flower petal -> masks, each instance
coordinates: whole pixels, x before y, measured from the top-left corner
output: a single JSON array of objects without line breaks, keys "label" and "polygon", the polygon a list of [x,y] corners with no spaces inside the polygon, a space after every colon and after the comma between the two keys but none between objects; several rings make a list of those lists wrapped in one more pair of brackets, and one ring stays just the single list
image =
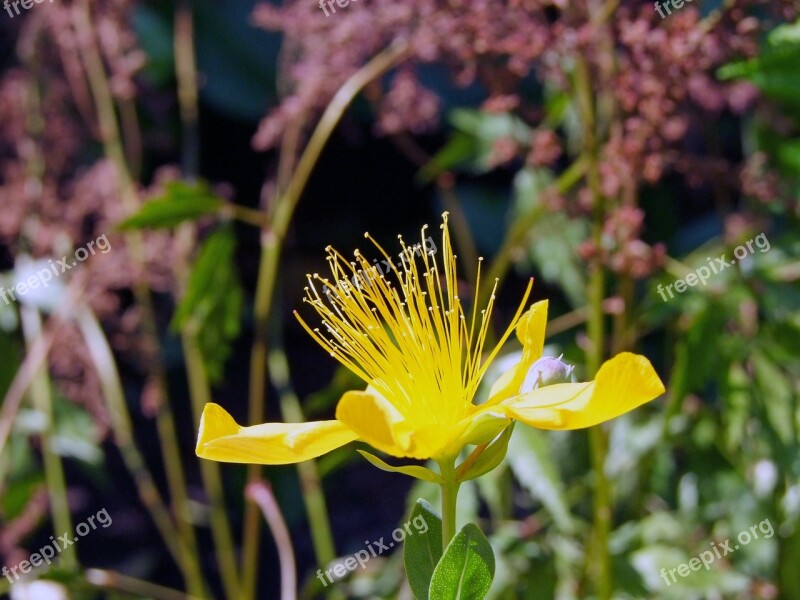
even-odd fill
[{"label": "flower petal", "polygon": [[196,453],[199,457],[223,462],[274,465],[291,464],[315,458],[355,440],[358,436],[345,425],[336,420],[301,423],[268,423],[242,428],[220,405],[209,403],[205,407],[200,424]]},{"label": "flower petal", "polygon": [[621,353],[602,365],[595,380],[588,383],[558,384],[535,390],[504,402],[506,413],[511,417],[538,428],[563,430],[585,428],[607,421],[625,413],[661,395],[665,390],[664,386],[648,359],[643,356],[630,353]]},{"label": "flower petal", "polygon": [[516,328],[516,334],[518,339],[524,348],[530,348],[532,353],[538,358],[541,354],[543,349],[546,329],[548,310],[548,300],[543,300],[533,304],[522,316],[519,321]]},{"label": "flower petal", "polygon": [[412,447],[411,433],[403,417],[389,401],[370,387],[365,391],[349,391],[344,394],[337,405],[336,418],[354,431],[361,439],[382,452],[397,457],[427,458],[427,456],[419,456]]},{"label": "flower petal", "polygon": [[490,390],[486,404],[493,405],[512,396],[519,394],[521,382],[516,382],[521,378],[517,377],[520,362],[505,371],[493,384]]},{"label": "flower petal", "polygon": [[486,405],[494,405],[518,394],[528,371],[535,361],[541,357],[543,351],[548,311],[548,300],[542,300],[532,305],[522,316],[517,324],[516,331],[517,338],[523,346],[522,356],[519,363],[501,375],[491,388]]}]

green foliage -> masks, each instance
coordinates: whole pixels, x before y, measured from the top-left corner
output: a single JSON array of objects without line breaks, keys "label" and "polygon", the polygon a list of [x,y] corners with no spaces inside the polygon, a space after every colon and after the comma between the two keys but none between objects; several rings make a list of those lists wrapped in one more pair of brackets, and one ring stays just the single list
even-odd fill
[{"label": "green foliage", "polygon": [[800,21],[793,23],[780,25],[770,32],[760,55],[752,59],[727,65],[721,68],[718,73],[721,79],[745,78],[754,83],[767,95],[785,103],[789,107],[795,110],[800,103],[800,71],[796,68],[800,59]]},{"label": "green foliage", "polygon": [[573,529],[572,519],[561,475],[553,457],[550,442],[550,437],[547,433],[527,427],[519,427],[510,444],[511,450],[508,463],[519,484],[546,507],[559,527],[567,532]]},{"label": "green foliage", "polygon": [[384,471],[398,473],[402,474],[422,480],[437,483],[442,481],[441,477],[429,469],[417,465],[399,466],[397,467],[390,465],[376,456],[366,451],[358,449],[358,452],[374,466]]},{"label": "green foliage", "polygon": [[186,291],[176,311],[172,324],[173,330],[178,331],[189,326],[197,337],[199,348],[211,382],[218,382],[223,378],[225,364],[231,352],[231,344],[239,335],[241,328],[241,318],[244,296],[235,265],[236,238],[233,228],[229,226],[217,230],[203,244],[191,272]]},{"label": "green foliage", "polygon": [[167,184],[164,194],[147,202],[138,213],[128,218],[118,225],[119,230],[153,229],[171,228],[187,221],[194,221],[205,216],[219,213],[224,204],[224,200],[213,194],[206,184],[201,183],[189,184],[178,180]]},{"label": "green foliage", "polygon": [[423,519],[427,525],[427,531],[410,536],[404,541],[404,564],[406,575],[416,599],[428,600],[430,584],[436,567],[442,556],[442,523],[440,517],[429,503],[420,498],[416,503],[409,519],[412,523],[417,518]]},{"label": "green foliage", "polygon": [[442,557],[435,569],[431,581],[429,595],[430,600],[482,600],[488,594],[495,572],[495,560],[493,551],[489,541],[477,525],[469,523],[459,531],[446,548]]},{"label": "green foliage", "polygon": [[450,120],[454,128],[450,141],[421,169],[419,176],[423,181],[430,181],[443,172],[451,170],[461,170],[473,173],[485,173],[493,168],[490,159],[495,143],[503,139],[511,139],[522,147],[529,143],[531,130],[522,120],[510,113],[493,114],[471,109],[456,109],[450,115]]},{"label": "green foliage", "polygon": [[507,427],[493,440],[483,449],[474,451],[479,453],[473,463],[469,458],[458,467],[456,474],[457,481],[464,481],[477,478],[482,476],[496,468],[506,456],[509,442],[514,429],[514,422]]},{"label": "green foliage", "polygon": [[543,205],[541,194],[553,183],[553,173],[546,168],[522,168],[516,175],[514,182],[514,206],[513,213],[517,219],[530,214],[535,216],[526,238],[527,257],[529,262],[547,283],[557,285],[567,296],[573,306],[583,306],[586,297],[585,266],[578,256],[577,249],[588,233],[588,225],[584,219],[570,216],[563,212],[556,212],[546,209]]}]

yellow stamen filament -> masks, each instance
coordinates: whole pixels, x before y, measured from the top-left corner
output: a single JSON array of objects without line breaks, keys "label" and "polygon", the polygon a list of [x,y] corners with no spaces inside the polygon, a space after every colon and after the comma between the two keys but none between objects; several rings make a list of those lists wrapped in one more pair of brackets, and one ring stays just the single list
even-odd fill
[{"label": "yellow stamen filament", "polygon": [[[471,317],[468,322],[458,291],[455,256],[452,250],[445,212],[442,227],[442,274],[433,255],[426,250],[426,225],[421,232],[422,244],[409,247],[400,236],[400,265],[368,234],[364,234],[383,258],[380,264],[389,265],[387,270],[373,264],[357,250],[354,261],[349,261],[331,246],[327,250],[332,279],[328,280],[316,274],[309,275],[304,301],[310,304],[320,316],[323,329],[310,327],[298,316],[302,325],[315,340],[342,364],[374,387],[405,417],[429,425],[452,424],[464,418],[486,369],[519,320],[531,289],[530,283],[514,319],[486,360],[482,360],[497,286],[496,281],[489,300],[478,321],[476,305],[481,273],[481,258]],[[421,253],[421,261],[414,257]]]}]

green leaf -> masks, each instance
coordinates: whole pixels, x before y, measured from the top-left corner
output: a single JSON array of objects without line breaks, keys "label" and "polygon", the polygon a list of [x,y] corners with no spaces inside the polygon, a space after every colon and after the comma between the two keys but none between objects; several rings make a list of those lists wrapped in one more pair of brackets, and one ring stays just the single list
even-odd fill
[{"label": "green leaf", "polygon": [[430,504],[423,499],[419,499],[415,505],[410,517],[409,521],[416,524],[417,519],[421,519],[427,524],[428,528],[424,533],[407,537],[404,546],[404,566],[410,585],[415,596],[419,600],[427,600],[429,596],[429,587],[434,571],[442,556],[442,526],[441,519]]},{"label": "green leaf", "polygon": [[559,528],[565,531],[571,531],[574,527],[562,479],[556,464],[553,460],[550,445],[550,438],[547,433],[528,427],[520,427],[511,441],[509,455],[509,463],[516,479],[532,496],[538,499],[552,515]]},{"label": "green leaf", "polygon": [[442,173],[469,161],[479,153],[479,142],[472,136],[456,130],[442,149],[433,156],[420,170],[417,175],[417,179],[422,183],[429,183]]},{"label": "green leaf", "polygon": [[477,478],[489,472],[499,465],[506,455],[510,438],[514,428],[513,422],[486,447],[472,464],[468,465],[469,458],[457,468],[456,479],[459,481],[463,481]]},{"label": "green leaf", "polygon": [[424,182],[428,182],[444,171],[450,170],[463,169],[469,172],[484,173],[493,168],[488,159],[492,152],[495,142],[504,138],[511,138],[522,147],[526,147],[530,142],[531,130],[526,123],[511,113],[488,113],[480,110],[468,109],[455,109],[450,114],[450,120],[455,129],[448,143],[419,171],[418,178]]},{"label": "green leaf", "polygon": [[770,432],[773,438],[777,438],[787,447],[791,446],[795,429],[793,404],[792,400],[793,392],[793,383],[769,357],[760,351],[754,351],[750,357],[754,372],[754,382],[763,399],[763,406],[767,419],[763,424],[770,427]]},{"label": "green leaf", "polygon": [[146,203],[138,213],[128,218],[118,225],[118,229],[123,230],[170,228],[189,220],[195,220],[207,215],[218,213],[226,202],[217,196],[203,183],[188,184],[180,181],[168,183],[164,194]]},{"label": "green leaf", "polygon": [[510,113],[490,113],[478,110],[468,109],[455,109],[450,116],[450,121],[459,130],[472,135],[483,142],[490,143],[502,138],[510,137],[522,144],[529,143],[531,130],[522,120]]},{"label": "green leaf", "polygon": [[585,304],[586,293],[585,286],[585,265],[579,257],[577,249],[586,237],[589,227],[585,220],[568,216],[562,212],[552,212],[543,205],[541,196],[543,192],[549,188],[553,180],[552,171],[544,168],[523,168],[516,174],[514,181],[514,208],[512,213],[515,218],[522,215],[535,216],[527,238],[528,258],[545,281],[559,286],[565,293],[573,306],[581,306]]},{"label": "green leaf", "polygon": [[178,331],[190,325],[196,334],[201,354],[211,382],[216,383],[222,379],[224,365],[230,354],[232,342],[238,337],[241,327],[241,313],[244,300],[244,294],[235,268],[234,253],[236,242],[233,227],[226,227],[212,234],[204,243],[190,275],[186,292],[178,307],[172,323],[173,330]]},{"label": "green leaf", "polygon": [[521,214],[526,214],[534,210],[543,215],[549,212],[542,204],[540,197],[543,192],[550,188],[554,179],[552,171],[546,168],[525,167],[519,171],[515,176],[513,184],[514,188],[514,207],[517,212]]},{"label": "green leaf", "polygon": [[73,458],[95,466],[101,465],[103,461],[103,454],[101,448],[101,437],[96,424],[90,413],[83,408],[63,398],[59,398],[55,408],[56,412],[56,417],[54,421],[55,430],[52,442],[54,451],[59,455],[66,458]]},{"label": "green leaf", "polygon": [[792,139],[782,143],[777,147],[778,158],[781,163],[788,168],[796,172],[800,172],[800,140]]},{"label": "green leaf", "polygon": [[433,600],[482,600],[488,594],[495,572],[495,559],[491,545],[477,525],[470,523],[460,530],[447,547],[435,569],[431,580],[429,598]]},{"label": "green leaf", "polygon": [[744,78],[750,81],[762,90],[766,96],[795,106],[800,95],[800,74],[796,67],[800,54],[800,21],[793,24],[784,24],[777,27],[770,33],[758,57],[723,66],[717,72],[719,78],[724,79]]},{"label": "green leaf", "polygon": [[418,465],[414,465],[400,466],[396,467],[388,464],[372,454],[359,448],[358,452],[374,466],[384,471],[398,473],[410,476],[415,478],[434,483],[442,483],[441,477],[429,469]]}]

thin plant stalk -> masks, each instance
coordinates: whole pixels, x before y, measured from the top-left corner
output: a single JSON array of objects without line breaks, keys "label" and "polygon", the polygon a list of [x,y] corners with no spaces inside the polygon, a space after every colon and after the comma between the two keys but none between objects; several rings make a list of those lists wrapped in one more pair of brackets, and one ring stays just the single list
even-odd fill
[{"label": "thin plant stalk", "polygon": [[[485,305],[496,281],[502,281],[513,263],[513,257],[525,240],[536,221],[543,213],[535,208],[518,217],[511,226],[505,236],[500,248],[493,259],[486,277],[482,277],[482,282],[478,305]],[[586,172],[588,161],[583,155],[578,158],[550,185],[550,189],[557,193],[562,194],[568,191],[583,178]]]},{"label": "thin plant stalk", "polygon": [[[181,166],[184,177],[195,179],[199,173],[198,80],[195,55],[193,14],[191,0],[179,0],[175,7],[174,32],[175,69],[182,127],[181,148]],[[233,600],[240,597],[240,584],[235,545],[227,509],[220,464],[212,461],[200,461],[200,470],[203,484],[210,502],[210,524],[221,581],[227,598]],[[197,326],[191,321],[180,333],[185,358],[194,422],[197,430],[203,406],[212,401],[210,385],[202,356],[199,350]],[[187,261],[182,260],[195,245],[196,239],[194,226],[187,225],[178,229],[177,238],[183,252],[179,252],[178,277],[188,272]]]},{"label": "thin plant stalk", "polygon": [[[202,460],[200,466],[202,481],[210,502],[210,523],[220,575],[227,599],[234,600],[240,597],[240,585],[235,547],[227,510],[221,473],[217,462]],[[195,427],[199,428],[200,416],[205,405],[212,401],[206,370],[198,348],[196,327],[190,323],[181,335],[186,363]]]},{"label": "thin plant stalk", "polygon": [[[81,58],[99,119],[100,133],[105,155],[116,167],[122,201],[131,215],[138,209],[139,202],[134,183],[127,164],[108,76],[96,43],[94,30],[91,24],[89,3],[84,0],[73,7],[73,25],[83,43],[79,44]],[[197,543],[192,524],[188,522],[189,504],[186,482],[177,440],[177,432],[168,402],[163,401],[157,412],[156,421],[171,498],[175,505],[178,532],[188,553],[186,560],[180,560],[189,593],[199,596],[204,595],[204,584],[201,570]],[[143,281],[137,281],[134,285],[135,296],[144,313],[143,324],[150,339],[157,340],[155,322],[149,289]],[[131,255],[135,263],[141,267],[146,263],[142,235],[134,231],[128,235]],[[163,369],[156,365],[156,375],[163,398],[167,397]]]},{"label": "thin plant stalk", "polygon": [[[5,454],[5,449],[15,418],[27,391],[40,367],[45,362],[54,341],[55,337],[64,324],[64,320],[60,318],[51,318],[41,334],[32,342],[4,397],[0,411],[0,455]],[[58,317],[70,314],[82,295],[83,291],[76,280],[68,285],[66,293],[66,299],[58,308],[53,316]]]},{"label": "thin plant stalk", "polygon": [[[134,441],[133,429],[119,374],[116,367],[112,351],[100,324],[88,308],[80,307],[77,311],[77,324],[81,332],[98,375],[103,395],[106,401],[115,443],[119,449],[124,463],[134,479],[141,500],[152,516],[155,525],[169,552],[184,574],[191,572],[193,568],[186,563],[192,560],[192,552],[186,545],[185,539],[179,535],[175,524],[147,467],[145,462]],[[203,589],[198,597],[209,598]]]},{"label": "thin plant stalk", "polygon": [[[589,429],[588,434],[592,468],[595,484],[593,499],[594,536],[589,555],[589,563],[594,570],[595,587],[598,600],[610,600],[613,588],[610,551],[608,547],[612,515],[610,484],[605,472],[605,465],[608,447],[607,433],[600,425]],[[594,212],[592,235],[594,243],[600,247],[605,210],[600,183],[596,113],[588,66],[582,57],[577,58],[575,72],[575,87],[582,120],[588,162],[586,175],[593,202]],[[606,277],[605,267],[599,258],[591,261],[588,288],[589,311],[587,323],[589,346],[587,353],[587,377],[594,377],[604,360],[605,344],[605,317],[603,307],[605,295]]]},{"label": "thin plant stalk", "polygon": [[180,591],[169,588],[113,571],[96,569],[87,569],[84,574],[86,581],[91,585],[101,589],[118,592],[133,596],[150,598],[154,600],[203,600],[195,596],[188,595]]},{"label": "thin plant stalk", "polygon": [[[300,482],[303,492],[303,499],[310,523],[313,546],[318,564],[330,564],[336,557],[335,548],[325,498],[316,460],[308,460],[297,465]],[[287,422],[303,422],[305,419],[299,399],[291,386],[288,361],[282,347],[275,347],[269,354],[269,370],[272,382],[278,392],[283,419]]]},{"label": "thin plant stalk", "polygon": [[455,535],[457,530],[457,499],[460,483],[456,480],[455,459],[444,459],[439,462],[440,473],[444,481],[440,486],[441,494],[442,528],[442,550],[446,548]]},{"label": "thin plant stalk", "polygon": [[[326,144],[345,111],[364,86],[378,78],[401,61],[407,55],[408,47],[405,43],[394,44],[377,55],[350,77],[341,87],[328,105],[310,138],[285,189],[281,189],[271,205],[266,207],[267,221],[261,235],[261,254],[254,308],[254,339],[251,352],[250,369],[249,420],[253,423],[261,422],[265,418],[267,350],[267,324],[272,305],[282,247],[298,202],[309,178]],[[255,596],[255,581],[260,531],[258,513],[251,507],[245,512],[243,552],[243,600],[252,600]],[[253,482],[259,479],[261,469],[252,465],[248,470],[248,481]]]},{"label": "thin plant stalk", "polygon": [[[38,368],[30,388],[30,395],[34,408],[44,416],[44,426],[40,434],[45,476],[49,498],[55,536],[73,531],[73,524],[69,506],[66,481],[62,460],[54,448],[54,416],[52,390],[46,363]],[[30,305],[22,304],[20,310],[22,329],[28,348],[42,333],[42,324],[41,317],[37,309]],[[62,551],[60,558],[65,569],[71,571],[77,570],[78,564],[77,555],[74,548],[68,547]]]},{"label": "thin plant stalk", "polygon": [[468,281],[473,288],[478,284],[478,264],[482,259],[479,255],[478,249],[471,231],[467,217],[460,200],[454,190],[455,185],[452,176],[440,176],[437,180],[437,186],[440,192],[445,209],[450,213],[450,221],[456,241],[463,258],[462,264],[465,268]]},{"label": "thin plant stalk", "polygon": [[246,491],[246,496],[259,507],[270,528],[278,550],[281,579],[281,600],[297,600],[297,586],[296,567],[292,540],[279,506],[268,484],[264,482],[256,482],[248,485]]}]

